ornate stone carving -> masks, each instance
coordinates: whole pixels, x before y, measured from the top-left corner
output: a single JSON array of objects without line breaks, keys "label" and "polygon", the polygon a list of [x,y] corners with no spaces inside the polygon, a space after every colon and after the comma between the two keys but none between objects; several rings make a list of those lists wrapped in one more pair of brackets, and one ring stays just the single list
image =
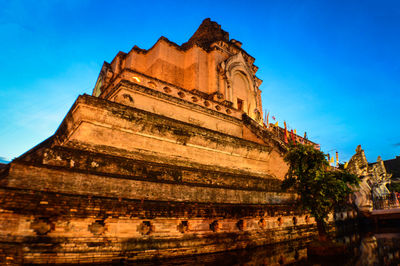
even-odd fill
[{"label": "ornate stone carving", "polygon": [[54,229],[54,224],[49,221],[48,218],[37,218],[31,223],[30,228],[34,230],[37,235],[45,235],[48,233],[53,229]]},{"label": "ornate stone carving", "polygon": [[266,220],[263,218],[259,220],[258,224],[261,229],[265,229],[267,224]]},{"label": "ornate stone carving", "polygon": [[129,94],[127,93],[125,93],[121,95],[117,95],[115,98],[115,102],[116,102],[126,105],[130,106],[134,106],[134,101],[133,97]]},{"label": "ornate stone carving", "polygon": [[189,226],[188,221],[181,221],[181,222],[177,227],[178,231],[182,233],[185,233],[189,231]]},{"label": "ornate stone carving", "polygon": [[138,226],[137,230],[143,235],[150,235],[154,230],[154,225],[152,225],[150,221],[144,221]]},{"label": "ornate stone carving", "polygon": [[280,227],[283,223],[283,218],[281,217],[280,216],[277,220],[278,227],[279,225]]},{"label": "ornate stone carving", "polygon": [[210,230],[214,231],[212,232],[216,232],[220,231],[221,227],[221,225],[219,221],[217,220],[213,221],[210,225]]},{"label": "ornate stone carving", "polygon": [[236,225],[237,227],[240,231],[244,231],[246,227],[246,221],[244,220],[239,220]]},{"label": "ornate stone carving", "polygon": [[[245,60],[242,53],[239,52],[226,60],[220,63],[218,67],[218,72],[221,76],[224,82],[225,86],[225,92],[224,92],[226,100],[235,103],[236,101],[235,97],[243,97],[246,105],[243,110],[245,112],[252,118],[259,122],[261,119],[259,112],[255,112],[252,110],[258,110],[259,108],[257,98],[257,94],[258,88],[261,83],[259,79],[255,77],[255,73]],[[240,86],[234,82],[238,82],[238,81],[242,80],[243,86]]]},{"label": "ornate stone carving", "polygon": [[347,168],[350,173],[360,176],[361,181],[359,189],[354,194],[354,201],[360,211],[366,211],[364,212],[372,211],[373,206],[372,197],[379,197],[390,194],[390,192],[385,185],[390,182],[391,175],[387,174],[382,160],[380,156],[378,158],[376,163],[372,165],[369,165],[365,155],[364,150],[362,150],[361,145],[358,145],[356,149],[356,154],[352,156],[348,164]]},{"label": "ornate stone carving", "polygon": [[103,220],[97,220],[88,226],[88,230],[94,235],[99,235],[103,234],[106,230],[105,224]]}]

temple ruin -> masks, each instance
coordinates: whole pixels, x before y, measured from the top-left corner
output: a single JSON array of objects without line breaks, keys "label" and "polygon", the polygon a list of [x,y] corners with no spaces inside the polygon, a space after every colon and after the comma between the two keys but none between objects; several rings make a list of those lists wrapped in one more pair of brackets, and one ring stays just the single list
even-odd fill
[{"label": "temple ruin", "polygon": [[[148,51],[135,46],[127,53],[119,52],[111,62],[103,64],[92,95],[82,95],[78,97],[54,135],[0,169],[0,260],[18,263],[107,263],[208,253],[269,244],[306,237],[316,233],[313,218],[297,209],[294,203],[297,196],[294,192],[281,192],[280,185],[288,168],[283,159],[287,146],[282,137],[281,129],[272,130],[264,126],[260,88],[262,82],[256,75],[255,59],[244,50],[241,42],[233,39],[216,23],[206,18],[186,44],[178,45],[162,36]],[[300,142],[313,143],[296,136]]]}]

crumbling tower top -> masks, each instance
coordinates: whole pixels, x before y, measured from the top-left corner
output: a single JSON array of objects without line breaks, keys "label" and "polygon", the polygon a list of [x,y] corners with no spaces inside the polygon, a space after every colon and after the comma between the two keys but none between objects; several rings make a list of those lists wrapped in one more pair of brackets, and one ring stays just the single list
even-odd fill
[{"label": "crumbling tower top", "polygon": [[[116,96],[122,85],[121,81],[128,81],[146,87],[151,90],[160,90],[164,93],[171,94],[170,90],[182,90],[181,96],[185,93],[186,97],[174,95],[182,100],[188,100],[192,102],[192,97],[201,97],[195,104],[199,104],[206,100],[216,101],[214,103],[224,106],[224,111],[227,115],[240,117],[241,113],[245,113],[251,118],[261,124],[262,120],[262,113],[261,92],[259,88],[262,82],[256,75],[258,67],[254,65],[255,59],[242,49],[241,42],[229,38],[229,33],[223,30],[219,24],[207,17],[201,24],[192,36],[186,43],[179,45],[162,36],[148,51],[135,46],[129,53],[119,52],[112,62],[104,64],[93,92],[94,96],[114,101],[119,101]],[[222,107],[216,110],[221,112]],[[166,86],[170,89],[163,90]],[[229,109],[226,113],[225,107]]]},{"label": "crumbling tower top", "polygon": [[196,44],[206,50],[209,50],[211,44],[218,41],[222,41],[229,42],[229,33],[221,29],[221,25],[216,22],[210,20],[210,18],[206,18],[201,24],[194,34],[187,42],[182,45],[182,48],[190,47]]}]

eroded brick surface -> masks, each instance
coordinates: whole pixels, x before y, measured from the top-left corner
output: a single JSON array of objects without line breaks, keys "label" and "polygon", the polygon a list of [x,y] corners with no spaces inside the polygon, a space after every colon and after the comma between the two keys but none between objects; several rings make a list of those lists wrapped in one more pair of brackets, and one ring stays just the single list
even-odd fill
[{"label": "eroded brick surface", "polygon": [[[39,263],[113,263],[217,252],[307,238],[315,234],[315,221],[296,207],[297,193],[280,191],[280,185],[288,168],[283,159],[287,147],[282,138],[282,129],[265,127],[262,112],[260,84],[253,58],[243,50],[239,41],[229,39],[229,34],[207,18],[188,42],[179,46],[162,37],[151,49],[145,50],[135,47],[128,53],[120,52],[111,63],[104,63],[92,96],[80,95],[54,135],[9,164],[0,168],[0,262],[4,264]],[[274,258],[273,263],[279,262],[282,258]]]}]

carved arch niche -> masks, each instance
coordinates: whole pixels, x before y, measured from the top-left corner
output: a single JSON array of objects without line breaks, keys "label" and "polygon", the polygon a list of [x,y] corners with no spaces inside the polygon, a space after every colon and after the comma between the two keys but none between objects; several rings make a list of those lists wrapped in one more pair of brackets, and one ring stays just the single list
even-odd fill
[{"label": "carved arch niche", "polygon": [[232,56],[225,61],[221,63],[221,68],[223,72],[224,93],[227,101],[233,102],[233,107],[241,110],[246,113],[252,118],[259,121],[259,109],[257,97],[257,85],[254,79],[254,74],[247,65],[241,53],[239,53],[233,56]]}]

